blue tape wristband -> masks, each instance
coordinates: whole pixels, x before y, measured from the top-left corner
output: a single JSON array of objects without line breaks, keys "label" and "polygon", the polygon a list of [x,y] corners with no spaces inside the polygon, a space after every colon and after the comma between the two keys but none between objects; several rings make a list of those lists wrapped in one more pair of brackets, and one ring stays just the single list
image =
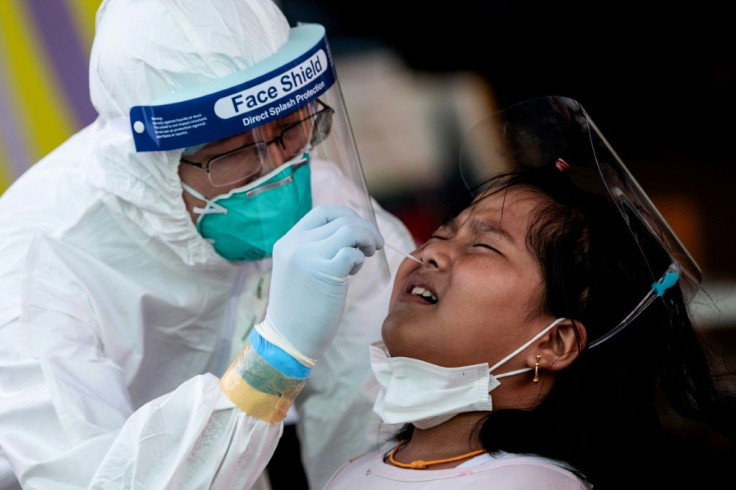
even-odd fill
[{"label": "blue tape wristband", "polygon": [[269,342],[260,335],[254,328],[250,335],[250,341],[253,348],[261,357],[273,367],[288,377],[302,379],[309,378],[312,369],[304,365],[279,347]]}]

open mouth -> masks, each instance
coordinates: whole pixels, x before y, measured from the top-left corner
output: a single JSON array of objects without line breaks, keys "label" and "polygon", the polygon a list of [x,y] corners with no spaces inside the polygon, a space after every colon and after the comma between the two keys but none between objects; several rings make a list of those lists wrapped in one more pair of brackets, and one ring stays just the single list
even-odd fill
[{"label": "open mouth", "polygon": [[430,304],[436,304],[438,300],[436,294],[429,290],[423,287],[419,286],[414,286],[410,292],[413,295],[418,296]]}]

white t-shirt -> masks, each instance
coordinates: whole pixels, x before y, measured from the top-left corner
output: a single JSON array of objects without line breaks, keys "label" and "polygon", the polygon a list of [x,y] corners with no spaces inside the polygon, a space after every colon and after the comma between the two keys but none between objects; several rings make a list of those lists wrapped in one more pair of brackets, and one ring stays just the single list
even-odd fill
[{"label": "white t-shirt", "polygon": [[437,470],[428,469],[418,470],[400,468],[384,461],[386,450],[376,450],[360,457],[343,466],[329,481],[324,490],[346,489],[357,490],[365,489],[402,490],[414,488],[426,490],[443,489],[459,490],[480,488],[498,490],[589,490],[593,488],[561,463],[536,456],[503,453],[499,455],[482,454],[454,468]]}]

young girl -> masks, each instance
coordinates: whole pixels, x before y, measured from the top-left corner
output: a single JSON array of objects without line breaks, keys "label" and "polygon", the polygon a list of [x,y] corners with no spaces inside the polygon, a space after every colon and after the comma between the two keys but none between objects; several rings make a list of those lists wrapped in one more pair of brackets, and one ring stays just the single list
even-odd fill
[{"label": "young girl", "polygon": [[[735,460],[736,406],[734,395],[717,384],[685,306],[699,286],[701,271],[577,102],[557,96],[532,100],[506,110],[478,127],[466,145],[460,172],[474,192],[470,204],[443,225],[413,254],[421,263],[405,260],[397,273],[388,315],[383,323],[382,342],[371,346],[372,366],[380,387],[374,409],[386,423],[402,427],[395,441],[346,465],[334,475],[327,488],[489,488],[498,489],[706,488],[727,474],[723,463]],[[478,148],[492,150],[480,156]]]}]

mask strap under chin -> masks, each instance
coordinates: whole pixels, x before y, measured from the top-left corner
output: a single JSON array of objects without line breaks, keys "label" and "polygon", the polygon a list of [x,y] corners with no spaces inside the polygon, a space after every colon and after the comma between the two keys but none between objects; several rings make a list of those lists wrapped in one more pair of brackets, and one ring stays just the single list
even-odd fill
[{"label": "mask strap under chin", "polygon": [[201,215],[217,213],[220,214],[227,214],[227,209],[220,205],[214,202],[209,201],[208,199],[192,187],[185,183],[181,181],[182,188],[192,196],[205,202],[206,206],[203,208],[194,206],[192,210],[193,214]]},{"label": "mask strap under chin", "polygon": [[680,268],[678,264],[673,262],[668,268],[658,281],[652,284],[651,288],[637,306],[617,325],[607,333],[589,344],[588,349],[592,348],[602,343],[610,338],[632,322],[637,317],[657,298],[663,296],[666,290],[675,285],[679,279],[680,275]]},{"label": "mask strap under chin", "polygon": [[[546,327],[527,342],[508,355],[500,361],[495,364],[489,369],[489,373],[493,373],[494,370],[514,357],[534,342],[540,338],[551,329],[558,324],[567,318],[558,318]],[[497,378],[518,374],[529,371],[533,368],[528,367],[513,371],[496,375],[494,376]]]}]

